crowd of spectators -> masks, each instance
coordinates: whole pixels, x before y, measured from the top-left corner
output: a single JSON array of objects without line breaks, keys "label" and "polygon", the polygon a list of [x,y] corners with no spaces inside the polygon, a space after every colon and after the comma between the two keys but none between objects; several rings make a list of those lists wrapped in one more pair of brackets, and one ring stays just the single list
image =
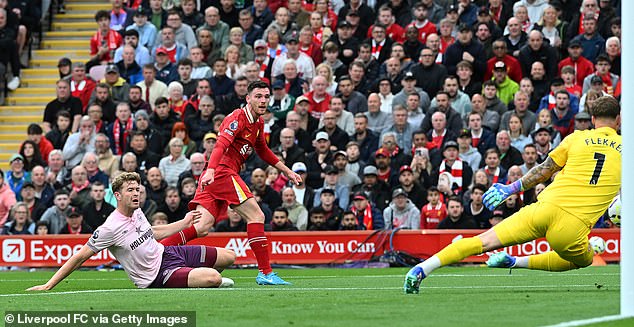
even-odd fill
[{"label": "crowd of spectators", "polygon": [[[215,142],[221,121],[235,109],[245,105],[248,82],[263,80],[272,87],[269,111],[263,116],[265,137],[274,153],[306,181],[300,185],[289,185],[287,178],[252,154],[241,173],[264,212],[269,230],[362,230],[402,228],[488,228],[534,201],[547,184],[514,195],[492,213],[482,205],[482,196],[492,183],[512,183],[538,164],[570,133],[591,128],[592,105],[599,96],[620,96],[620,1],[600,0],[445,1],[371,0],[318,0],[306,3],[300,0],[132,1],[111,0],[112,10],[95,13],[98,29],[91,41],[91,61],[84,63],[61,58],[55,98],[45,107],[42,124],[32,124],[18,154],[11,156],[9,170],[0,176],[0,226],[5,234],[89,233],[104,221],[116,204],[108,183],[121,172],[138,172],[142,178],[141,208],[154,225],[183,219]],[[216,217],[215,232],[246,231],[246,223],[231,209],[225,217]],[[86,75],[93,66],[102,68],[100,78]],[[610,227],[602,219],[596,227]]]}]

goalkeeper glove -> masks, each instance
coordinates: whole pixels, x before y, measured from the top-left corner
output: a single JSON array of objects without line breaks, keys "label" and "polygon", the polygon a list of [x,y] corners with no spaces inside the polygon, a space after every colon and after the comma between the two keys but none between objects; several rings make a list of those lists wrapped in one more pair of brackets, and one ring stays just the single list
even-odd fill
[{"label": "goalkeeper glove", "polygon": [[521,180],[517,180],[517,181],[509,185],[505,185],[497,183],[490,187],[490,189],[484,194],[483,199],[483,203],[491,212],[498,206],[506,200],[509,196],[522,190],[522,185]]}]

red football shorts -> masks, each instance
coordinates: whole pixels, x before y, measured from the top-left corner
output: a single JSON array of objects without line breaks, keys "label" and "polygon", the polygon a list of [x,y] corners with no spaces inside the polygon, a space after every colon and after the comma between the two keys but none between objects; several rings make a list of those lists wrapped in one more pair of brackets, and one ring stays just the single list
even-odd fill
[{"label": "red football shorts", "polygon": [[227,170],[217,170],[215,174],[213,183],[204,187],[200,184],[192,201],[190,201],[188,206],[189,210],[195,210],[198,204],[202,206],[206,209],[216,218],[222,217],[226,216],[226,210],[229,205],[237,205],[242,203],[253,196],[248,187],[239,175]]}]

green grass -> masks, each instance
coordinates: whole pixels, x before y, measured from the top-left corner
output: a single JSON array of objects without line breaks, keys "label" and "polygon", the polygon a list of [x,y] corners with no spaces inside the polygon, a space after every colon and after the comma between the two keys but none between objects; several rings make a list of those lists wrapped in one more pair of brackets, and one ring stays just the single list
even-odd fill
[{"label": "green grass", "polygon": [[[237,281],[234,289],[180,289],[136,290],[123,272],[76,271],[51,292],[23,295],[27,287],[45,282],[53,273],[49,271],[0,273],[0,310],[135,310],[196,311],[198,326],[423,326],[540,326],[575,320],[619,314],[619,266],[593,267],[562,273],[516,270],[510,275],[506,269],[487,269],[483,267],[444,267],[424,281],[419,295],[403,295],[402,284],[406,269],[312,269],[278,270],[280,275],[294,284],[286,287],[264,287],[254,284],[255,270],[227,270],[224,275]],[[633,326],[634,319],[599,324],[595,326]],[[89,290],[95,292],[62,293]]]}]

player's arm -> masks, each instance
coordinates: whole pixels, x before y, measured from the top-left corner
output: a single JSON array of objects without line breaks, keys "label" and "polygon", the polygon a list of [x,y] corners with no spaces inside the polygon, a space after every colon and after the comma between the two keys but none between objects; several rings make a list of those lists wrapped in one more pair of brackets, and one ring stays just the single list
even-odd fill
[{"label": "player's arm", "polygon": [[542,163],[534,167],[530,170],[519,180],[521,183],[521,190],[525,190],[530,189],[534,187],[540,183],[544,182],[550,179],[556,172],[560,171],[563,167],[559,166],[549,155],[546,160]]},{"label": "player's arm", "polygon": [[295,185],[299,185],[302,181],[301,177],[296,173],[286,166],[270,149],[266,143],[264,136],[263,130],[261,130],[254,146],[256,152],[261,159],[273,166],[286,175]]},{"label": "player's arm", "polygon": [[200,178],[199,182],[203,187],[211,184],[214,180],[215,169],[216,169],[228,147],[234,141],[238,126],[237,122],[235,127],[230,123],[227,122],[234,119],[232,115],[229,115],[223,122],[220,127],[216,144],[207,163],[207,169]]},{"label": "player's arm", "polygon": [[491,211],[504,202],[509,196],[518,192],[532,188],[538,184],[550,179],[554,174],[562,169],[550,155],[545,161],[530,170],[520,179],[508,185],[499,184],[499,183],[494,184],[483,196],[483,204]]},{"label": "player's arm", "polygon": [[47,283],[29,288],[27,291],[35,291],[50,290],[54,288],[57,284],[63,280],[79,267],[95,253],[88,245],[84,245],[79,252],[75,253],[53,276]]},{"label": "player's arm", "polygon": [[202,215],[200,211],[194,210],[195,211],[188,212],[182,220],[177,221],[170,224],[162,225],[152,226],[152,230],[154,235],[154,238],[159,241],[183,230],[191,226],[196,223],[200,219]]}]

